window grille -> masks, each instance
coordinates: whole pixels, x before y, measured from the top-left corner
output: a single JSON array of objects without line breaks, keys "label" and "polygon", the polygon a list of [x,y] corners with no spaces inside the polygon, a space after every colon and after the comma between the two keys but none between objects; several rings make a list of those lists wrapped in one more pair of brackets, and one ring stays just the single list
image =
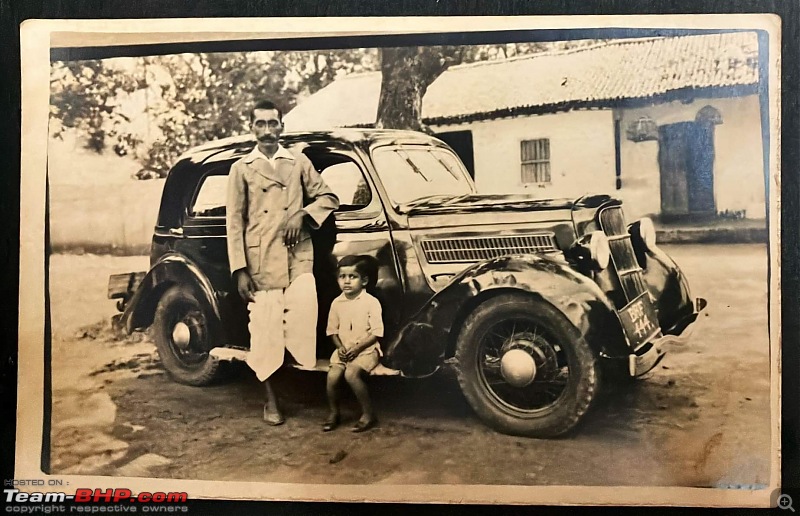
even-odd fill
[{"label": "window grille", "polygon": [[543,184],[551,182],[550,145],[549,139],[543,139],[525,140],[521,141],[521,182],[524,184]]}]

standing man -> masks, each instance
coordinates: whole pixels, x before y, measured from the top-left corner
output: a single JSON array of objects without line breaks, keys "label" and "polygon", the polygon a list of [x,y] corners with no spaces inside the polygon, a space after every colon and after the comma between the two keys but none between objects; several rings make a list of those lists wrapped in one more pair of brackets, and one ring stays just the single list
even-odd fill
[{"label": "standing man", "polygon": [[250,128],[257,141],[256,148],[231,166],[227,191],[227,242],[230,267],[239,295],[247,302],[250,315],[251,346],[247,361],[265,387],[264,421],[274,426],[285,422],[268,378],[283,364],[284,350],[288,350],[302,367],[313,368],[316,362],[317,294],[313,273],[313,246],[309,231],[318,228],[339,205],[338,199],[323,181],[307,157],[301,153],[292,153],[278,143],[283,130],[281,110],[270,101],[258,101],[250,112]]}]

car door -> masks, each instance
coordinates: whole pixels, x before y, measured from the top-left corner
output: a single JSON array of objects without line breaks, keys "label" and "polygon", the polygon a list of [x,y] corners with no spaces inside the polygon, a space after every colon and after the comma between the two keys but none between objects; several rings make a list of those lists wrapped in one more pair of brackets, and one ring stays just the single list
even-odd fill
[{"label": "car door", "polygon": [[[334,348],[325,334],[328,313],[332,300],[340,293],[336,279],[336,263],[346,255],[360,255],[370,257],[375,271],[369,291],[381,302],[387,337],[399,327],[402,310],[402,287],[399,279],[388,223],[381,201],[357,154],[349,149],[332,151],[329,147],[309,146],[304,149],[327,184],[340,199],[340,207],[320,229],[312,233],[315,248],[314,271],[317,287],[319,312],[318,325],[318,357],[327,358]],[[176,238],[174,249],[197,263],[215,287],[228,334],[229,345],[248,348],[247,319],[246,307],[236,295],[231,280],[227,253],[225,219],[225,196],[228,174],[232,161],[209,164],[188,204],[180,234]]]},{"label": "car door", "polygon": [[[402,286],[399,279],[389,226],[383,206],[370,177],[364,173],[364,167],[356,153],[342,150],[335,151],[310,147],[304,150],[325,182],[336,194],[340,201],[340,207],[335,213],[335,227],[321,228],[315,235],[315,274],[317,281],[320,315],[320,334],[324,331],[331,302],[340,292],[336,279],[336,263],[346,255],[357,255],[369,257],[373,270],[367,290],[381,301],[386,338],[398,330],[402,313]],[[333,350],[327,343],[327,349]]]},{"label": "car door", "polygon": [[246,306],[238,294],[232,280],[227,251],[225,203],[229,170],[235,160],[227,159],[222,161],[206,163],[196,187],[189,198],[179,233],[175,235],[174,250],[192,261],[209,280],[215,291],[228,346],[240,348],[249,348],[248,317]]}]

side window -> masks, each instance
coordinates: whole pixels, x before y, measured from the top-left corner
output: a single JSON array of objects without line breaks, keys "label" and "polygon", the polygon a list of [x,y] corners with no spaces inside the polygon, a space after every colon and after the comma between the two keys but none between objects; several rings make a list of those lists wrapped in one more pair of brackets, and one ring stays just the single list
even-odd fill
[{"label": "side window", "polygon": [[189,210],[190,217],[220,217],[225,216],[226,208],[226,194],[227,188],[228,174],[208,174],[203,178]]},{"label": "side window", "polygon": [[[325,183],[331,188],[340,200],[340,211],[352,211],[361,209],[369,205],[372,199],[372,193],[359,167],[355,162],[337,157],[338,161],[321,166],[317,166]],[[189,215],[193,217],[225,217],[226,196],[228,179],[227,170],[218,170],[203,177],[189,208]]]},{"label": "side window", "polygon": [[326,184],[330,187],[340,200],[340,211],[351,211],[360,209],[366,207],[370,202],[372,198],[372,193],[360,169],[357,164],[351,161],[345,161],[326,166],[320,172],[322,177]]}]

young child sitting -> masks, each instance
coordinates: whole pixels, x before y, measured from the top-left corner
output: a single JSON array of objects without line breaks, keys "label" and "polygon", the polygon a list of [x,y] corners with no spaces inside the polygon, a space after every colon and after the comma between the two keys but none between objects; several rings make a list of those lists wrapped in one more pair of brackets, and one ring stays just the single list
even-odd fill
[{"label": "young child sitting", "polygon": [[378,300],[364,290],[369,281],[368,264],[364,258],[356,256],[346,256],[339,262],[337,280],[342,293],[332,302],[326,331],[337,348],[331,357],[331,364],[327,379],[327,393],[330,410],[330,414],[323,424],[323,431],[330,431],[336,428],[340,421],[338,388],[343,376],[351,387],[361,407],[362,415],[353,428],[352,432],[363,432],[375,426],[377,422],[372,406],[365,378],[378,364],[381,353],[378,339],[383,337],[383,327],[381,306]]}]

